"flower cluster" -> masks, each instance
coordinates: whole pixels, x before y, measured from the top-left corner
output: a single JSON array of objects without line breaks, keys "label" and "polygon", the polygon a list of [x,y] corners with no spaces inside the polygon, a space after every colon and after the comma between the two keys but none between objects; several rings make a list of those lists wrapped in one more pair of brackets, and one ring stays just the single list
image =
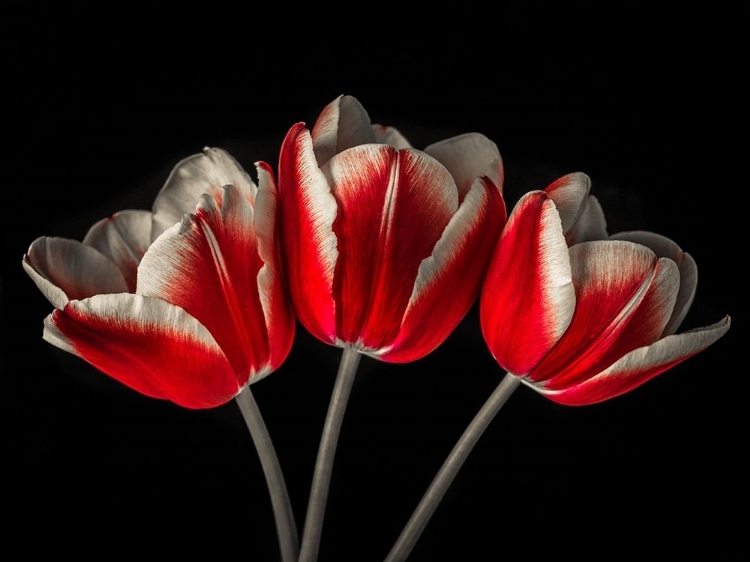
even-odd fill
[{"label": "flower cluster", "polygon": [[[693,258],[673,241],[650,231],[611,233],[587,175],[575,172],[522,196],[508,213],[503,190],[505,168],[496,143],[480,133],[467,133],[416,149],[398,129],[374,123],[355,97],[341,95],[324,108],[311,129],[300,121],[289,128],[279,150],[278,168],[256,161],[254,180],[227,151],[210,147],[177,163],[149,210],[124,210],[93,225],[82,241],[46,236],[33,240],[22,260],[23,268],[55,309],[44,321],[43,338],[142,394],[194,409],[216,407],[236,399],[260,454],[272,496],[282,558],[286,562],[316,561],[336,443],[351,383],[361,354],[394,364],[422,359],[443,343],[478,300],[481,330],[489,352],[506,374],[444,464],[388,556],[388,562],[406,559],[436,506],[486,425],[520,383],[559,404],[583,406],[607,400],[629,391],[713,344],[729,330],[730,316],[702,328],[678,332],[696,293],[697,268]],[[320,342],[343,349],[334,393],[322,436],[300,545],[277,459],[249,386],[278,369],[292,349],[297,321]]]}]

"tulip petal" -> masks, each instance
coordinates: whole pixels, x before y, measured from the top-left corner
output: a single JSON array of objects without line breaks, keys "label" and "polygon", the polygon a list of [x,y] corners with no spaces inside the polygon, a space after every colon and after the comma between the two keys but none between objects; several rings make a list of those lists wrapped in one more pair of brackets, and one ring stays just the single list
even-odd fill
[{"label": "tulip petal", "polygon": [[56,310],[45,319],[43,338],[50,343],[85,360],[100,370],[131,388],[150,397],[169,400],[187,408],[210,408],[226,403],[239,393],[240,389],[232,368],[219,347],[205,327],[182,309],[164,301],[131,294],[101,295],[80,301],[71,301],[62,309]]},{"label": "tulip petal", "polygon": [[645,231],[628,231],[612,235],[611,239],[632,241],[646,246],[653,250],[658,257],[666,257],[676,262],[680,272],[680,287],[672,316],[664,330],[663,335],[670,335],[676,333],[692,305],[696,293],[698,273],[696,264],[693,258],[670,239],[656,233]]},{"label": "tulip petal", "polygon": [[390,347],[377,355],[379,359],[391,362],[410,362],[425,356],[439,346],[450,334],[464,317],[475,302],[491,256],[506,220],[506,208],[502,195],[495,185],[485,178],[471,189],[450,221],[431,256],[422,261],[414,288],[407,307],[398,337]]},{"label": "tulip petal", "polygon": [[205,147],[201,153],[190,156],[178,162],[172,170],[165,184],[157,195],[153,205],[153,222],[151,239],[155,240],[165,230],[180,222],[183,215],[194,211],[201,194],[208,193],[217,199],[220,195],[220,188],[229,184],[234,185],[242,191],[253,201],[257,190],[256,184],[234,158],[227,152],[222,149]]},{"label": "tulip petal", "polygon": [[671,315],[679,286],[679,271],[674,262],[665,258],[659,258],[649,249],[644,246],[624,241],[596,241],[579,244],[570,248],[571,267],[576,294],[576,309],[569,328],[557,344],[528,376],[532,381],[542,381],[546,389],[559,390],[583,381],[605,369],[633,349],[653,343],[659,339]]},{"label": "tulip petal", "polygon": [[137,292],[145,296],[158,297],[183,308],[207,328],[221,348],[235,371],[238,383],[241,387],[252,377],[260,378],[268,373],[269,346],[266,329],[266,322],[259,296],[258,273],[263,264],[258,254],[257,240],[253,227],[253,209],[244,194],[232,185],[223,187],[219,204],[208,194],[203,194],[194,214],[185,215],[181,224],[168,229],[154,242],[142,261],[139,272]]},{"label": "tulip petal", "polygon": [[94,248],[83,244],[75,240],[57,237],[40,237],[33,241],[23,258],[22,265],[37,286],[54,307],[61,308],[70,300],[78,300],[98,294],[128,292],[128,286],[119,268],[104,255]]},{"label": "tulip petal", "polygon": [[152,213],[148,211],[136,210],[125,210],[97,222],[90,228],[83,240],[83,244],[93,247],[106,256],[120,269],[127,284],[129,292],[135,292],[138,265],[151,242]]},{"label": "tulip petal", "polygon": [[373,124],[372,127],[375,137],[375,142],[389,145],[397,149],[408,148],[412,148],[410,143],[402,133],[394,127],[377,124]]},{"label": "tulip petal", "polygon": [[554,201],[560,215],[568,246],[590,240],[599,240],[607,238],[606,223],[603,211],[597,199],[590,195],[591,183],[589,176],[580,172],[576,172],[564,176],[556,180],[544,190]]},{"label": "tulip petal", "polygon": [[492,354],[502,367],[512,373],[522,375],[528,373],[562,336],[571,321],[575,306],[575,294],[572,282],[570,263],[558,213],[553,202],[543,191],[533,191],[523,196],[515,206],[501,235],[490,264],[482,291],[480,303],[480,321],[484,337]]},{"label": "tulip petal", "polygon": [[303,123],[298,123],[289,130],[282,144],[279,159],[279,173],[278,184],[280,209],[278,218],[281,245],[285,267],[285,276],[299,320],[305,328],[322,341],[335,342],[335,320],[332,287],[334,270],[338,257],[337,241],[333,231],[333,222],[337,215],[337,205],[326,179],[318,167],[314,156],[311,137]]},{"label": "tulip petal", "polygon": [[256,166],[258,175],[258,190],[254,212],[254,228],[258,241],[258,253],[264,264],[258,272],[258,287],[261,303],[266,321],[266,327],[270,349],[270,371],[276,370],[287,357],[292,347],[296,326],[296,319],[287,294],[279,262],[276,232],[277,200],[277,189],[272,170],[266,162],[257,162]]},{"label": "tulip petal", "polygon": [[487,176],[494,185],[502,192],[504,180],[504,171],[503,162],[497,145],[484,135],[477,133],[467,133],[433,143],[423,150],[432,156],[447,168],[455,180],[459,191],[459,200],[462,200],[477,178]]},{"label": "tulip petal", "polygon": [[347,308],[337,307],[337,332],[342,343],[356,344],[366,351],[378,350],[391,344],[398,334],[403,316],[413,290],[420,263],[432,254],[433,249],[458,207],[457,189],[449,172],[434,159],[422,152],[411,149],[397,151],[388,145],[370,144],[355,147],[338,154],[322,169],[339,204],[339,213],[333,227],[338,239],[339,255],[334,282],[335,302],[347,303]]},{"label": "tulip petal", "polygon": [[637,348],[624,356],[602,372],[578,384],[555,391],[532,386],[547,397],[560,404],[577,406],[597,403],[626,393],[707,348],[725,334],[731,325],[730,316],[712,325],[675,335],[670,335],[649,346]]},{"label": "tulip petal", "polygon": [[341,95],[325,107],[319,115],[311,132],[317,164],[321,167],[337,154],[349,148],[362,144],[375,142],[375,136],[368,113],[357,99],[348,95]]}]

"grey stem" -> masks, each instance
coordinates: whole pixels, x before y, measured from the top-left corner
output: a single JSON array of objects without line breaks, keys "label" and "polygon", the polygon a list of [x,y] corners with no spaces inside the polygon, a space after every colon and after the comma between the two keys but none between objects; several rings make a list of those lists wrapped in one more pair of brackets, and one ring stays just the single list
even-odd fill
[{"label": "grey stem", "polygon": [[299,548],[298,534],[290,501],[279,462],[266,426],[254,397],[248,384],[235,398],[255,445],[265,476],[271,500],[275,518],[280,550],[283,562],[296,562]]},{"label": "grey stem", "polygon": [[407,559],[436,509],[469,454],[491,421],[520,383],[520,377],[507,373],[477,414],[467,427],[444,462],[386,558],[384,562],[402,562]]},{"label": "grey stem", "polygon": [[322,434],[317,456],[302,538],[299,562],[313,562],[317,560],[335,453],[342,423],[354,379],[361,356],[360,352],[353,348],[347,347],[343,351]]}]

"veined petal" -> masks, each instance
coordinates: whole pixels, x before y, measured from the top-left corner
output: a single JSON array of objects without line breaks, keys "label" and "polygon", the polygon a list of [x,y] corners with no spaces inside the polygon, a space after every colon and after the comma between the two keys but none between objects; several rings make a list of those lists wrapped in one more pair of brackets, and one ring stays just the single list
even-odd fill
[{"label": "veined petal", "polygon": [[523,196],[514,208],[501,235],[490,264],[482,290],[480,304],[480,321],[484,337],[492,354],[503,368],[517,375],[527,374],[555,344],[566,330],[573,315],[575,300],[568,250],[563,234],[559,216],[554,203],[543,191],[533,191]]},{"label": "veined petal", "polygon": [[124,210],[97,222],[91,227],[82,241],[84,245],[92,246],[111,260],[120,270],[127,283],[128,292],[135,292],[138,265],[151,242],[152,212],[140,210]]},{"label": "veined petal", "polygon": [[422,261],[410,300],[406,310],[399,335],[392,345],[377,356],[382,360],[392,362],[410,362],[425,356],[439,346],[450,334],[464,317],[477,298],[491,256],[506,220],[506,208],[502,195],[495,185],[486,180],[471,189],[444,231],[431,256]]},{"label": "veined petal", "polygon": [[375,142],[378,143],[387,144],[397,149],[408,148],[412,148],[412,146],[399,130],[391,126],[386,126],[379,124],[373,124],[372,127],[375,137]]},{"label": "veined petal", "polygon": [[335,320],[332,287],[334,270],[338,257],[337,240],[333,230],[333,222],[337,215],[337,204],[326,179],[318,167],[313,150],[311,137],[303,123],[298,123],[289,130],[282,144],[279,159],[278,198],[280,207],[278,217],[282,257],[285,267],[285,277],[298,318],[308,331],[323,341],[335,342]]},{"label": "veined petal", "polygon": [[575,245],[569,249],[574,285],[576,289],[576,309],[569,328],[557,344],[528,376],[533,381],[542,382],[549,390],[558,390],[576,384],[597,374],[634,349],[653,343],[659,339],[671,315],[679,286],[679,270],[672,260],[657,257],[652,251],[644,246],[624,241],[595,241]]},{"label": "veined petal", "polygon": [[458,207],[457,190],[453,179],[446,169],[433,158],[415,149],[396,150],[382,143],[356,146],[339,154],[322,169],[339,204],[339,214],[333,226],[338,239],[339,255],[334,281],[334,297],[337,303],[337,332],[344,343],[357,343],[365,350],[376,350],[391,344],[398,334],[405,309],[413,290],[420,262],[429,256]]},{"label": "veined petal", "polygon": [[607,225],[604,212],[597,198],[593,195],[589,195],[584,201],[582,210],[576,221],[566,235],[569,245],[575,244],[587,241],[604,240],[608,238]]},{"label": "veined petal", "polygon": [[151,239],[155,240],[162,232],[181,221],[183,215],[194,211],[201,194],[207,193],[216,198],[220,198],[220,189],[225,185],[234,185],[246,194],[250,201],[254,202],[257,186],[247,173],[233,157],[223,149],[205,147],[201,153],[190,156],[179,162],[172,170],[165,184],[157,195],[153,205],[153,222]]},{"label": "veined petal", "polygon": [[600,373],[578,384],[555,391],[533,386],[537,390],[555,402],[566,405],[585,405],[597,403],[626,393],[707,348],[725,334],[730,326],[730,317],[726,315],[724,319],[710,326],[666,337],[649,346],[641,347],[630,352]]},{"label": "veined petal", "polygon": [[290,301],[287,296],[286,289],[280,265],[276,232],[277,202],[277,188],[271,167],[266,162],[257,162],[256,166],[258,175],[258,190],[254,212],[254,227],[258,242],[258,253],[264,263],[258,274],[258,289],[265,318],[270,350],[270,366],[272,371],[277,369],[289,354],[293,343],[296,327],[296,320]]},{"label": "veined petal", "polygon": [[226,403],[239,393],[240,389],[233,370],[222,351],[206,328],[182,309],[164,301],[131,294],[101,295],[80,301],[71,301],[62,309],[56,310],[45,319],[43,338],[50,343],[87,361],[95,367],[129,387],[150,397],[169,400],[187,408],[210,408]]},{"label": "veined petal", "polygon": [[321,167],[339,152],[358,145],[375,142],[375,136],[368,113],[357,99],[348,95],[340,95],[325,107],[319,115],[311,131],[316,161]]},{"label": "veined petal", "polygon": [[670,335],[676,333],[689,310],[692,304],[696,292],[698,275],[697,266],[693,258],[670,239],[656,233],[645,231],[628,231],[612,235],[610,239],[621,240],[627,240],[647,246],[659,257],[666,257],[673,260],[678,266],[680,273],[680,287],[672,316],[664,330],[663,335]]},{"label": "veined petal", "polygon": [[504,180],[504,171],[503,162],[497,145],[487,137],[479,133],[466,133],[434,143],[426,147],[424,151],[432,156],[447,168],[453,177],[459,190],[459,198],[461,201],[478,177],[487,176],[494,185],[502,192]]},{"label": "veined petal", "polygon": [[57,237],[40,237],[33,241],[21,262],[25,270],[48,300],[57,308],[61,308],[70,300],[83,299],[97,294],[127,292],[128,286],[119,268],[104,255],[94,248],[83,244],[75,240]]},{"label": "veined petal", "polygon": [[250,378],[268,373],[269,347],[265,318],[259,296],[258,273],[263,264],[258,253],[258,243],[253,227],[253,209],[244,194],[232,185],[222,188],[223,196],[219,204],[208,194],[202,195],[195,213],[184,216],[182,223],[167,230],[152,245],[144,257],[139,268],[137,292],[145,296],[157,297],[183,308],[205,326],[222,349],[235,371],[239,387],[244,385]]}]

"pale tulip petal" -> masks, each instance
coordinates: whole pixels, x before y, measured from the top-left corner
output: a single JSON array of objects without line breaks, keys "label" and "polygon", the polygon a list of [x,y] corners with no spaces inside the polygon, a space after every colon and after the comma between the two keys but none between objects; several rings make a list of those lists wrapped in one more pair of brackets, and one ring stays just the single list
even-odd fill
[{"label": "pale tulip petal", "polygon": [[450,334],[463,318],[475,301],[486,271],[489,260],[506,220],[506,208],[501,192],[487,180],[476,184],[466,196],[460,207],[447,226],[430,257],[422,261],[414,288],[404,316],[399,336],[390,347],[376,355],[379,359],[391,362],[407,362],[423,357],[438,347]]},{"label": "pale tulip petal", "polygon": [[296,307],[300,322],[314,335],[322,340],[335,343],[335,320],[332,287],[334,271],[338,257],[337,240],[333,230],[333,223],[337,216],[337,205],[326,179],[318,167],[313,151],[311,135],[301,122],[290,129],[283,142],[279,158],[279,231],[286,269],[286,280],[294,303],[305,303],[305,307]]},{"label": "pale tulip petal", "polygon": [[74,240],[57,237],[40,237],[33,241],[23,258],[22,265],[40,290],[54,307],[61,308],[69,300],[83,299],[97,294],[127,292],[128,286],[119,268],[98,250]]},{"label": "pale tulip petal", "polygon": [[459,197],[461,201],[477,179],[486,175],[494,185],[502,192],[504,180],[504,171],[503,162],[497,145],[487,137],[479,133],[467,133],[434,143],[426,147],[424,151],[432,156],[447,168],[454,178],[459,191]]},{"label": "pale tulip petal", "polygon": [[339,240],[339,256],[334,283],[335,300],[348,305],[337,310],[337,332],[342,341],[357,342],[366,350],[375,350],[391,344],[398,334],[402,318],[412,292],[420,263],[429,256],[458,207],[457,189],[449,172],[434,159],[422,152],[411,149],[397,151],[390,146],[378,144],[356,146],[337,155],[322,169],[339,204],[340,213],[333,226]]},{"label": "pale tulip petal", "polygon": [[375,137],[375,142],[389,145],[397,149],[412,148],[412,146],[403,134],[395,128],[390,126],[385,126],[378,124],[373,124],[372,127]]},{"label": "pale tulip petal", "polygon": [[225,185],[231,184],[243,191],[250,200],[254,201],[257,188],[253,180],[233,157],[222,149],[205,147],[201,153],[190,156],[179,162],[172,170],[166,182],[155,199],[153,206],[153,223],[151,237],[153,241],[164,231],[180,221],[183,215],[194,211],[201,194],[207,193],[216,198],[220,197],[220,189]]},{"label": "pale tulip petal", "polygon": [[612,235],[611,239],[627,240],[647,246],[659,257],[666,257],[676,262],[680,272],[680,287],[673,313],[662,335],[670,335],[676,333],[692,305],[696,292],[698,275],[697,266],[693,258],[669,238],[652,232],[644,231],[628,231]]},{"label": "pale tulip petal", "polygon": [[532,386],[537,390],[555,402],[567,405],[584,405],[597,403],[623,394],[643,384],[654,377],[709,347],[728,331],[731,321],[727,315],[724,319],[710,326],[666,337],[649,346],[638,348],[625,355],[604,371],[575,385],[555,391]]},{"label": "pale tulip petal", "polygon": [[375,136],[368,113],[357,99],[348,95],[341,95],[322,110],[311,131],[316,161],[321,167],[338,153],[357,145],[375,142]]},{"label": "pale tulip petal", "polygon": [[266,323],[270,348],[270,366],[273,371],[279,367],[289,354],[294,338],[296,326],[296,318],[288,298],[279,263],[276,233],[277,202],[277,187],[270,165],[264,162],[257,162],[256,166],[258,174],[258,190],[254,212],[254,227],[258,242],[258,253],[264,263],[258,274],[258,289]]},{"label": "pale tulip petal", "polygon": [[547,194],[554,202],[560,216],[563,232],[567,233],[577,220],[582,211],[585,201],[589,194],[591,186],[591,182],[589,176],[580,172],[568,174],[559,178],[553,182],[544,190]]},{"label": "pale tulip petal", "polygon": [[61,310],[56,310],[46,318],[43,336],[46,341],[68,352],[73,353],[120,382],[147,396],[169,400],[187,408],[210,408],[226,403],[239,393],[241,388],[229,363],[207,329],[182,309],[164,301],[130,294],[112,295],[100,295],[80,301],[72,301]]},{"label": "pale tulip petal", "polygon": [[607,225],[604,212],[598,199],[593,195],[589,195],[584,201],[583,208],[577,220],[568,232],[566,236],[569,245],[577,244],[582,242],[608,239]]},{"label": "pale tulip petal", "polygon": [[244,385],[251,376],[265,376],[268,372],[269,345],[265,319],[258,292],[258,273],[263,264],[258,253],[258,243],[253,227],[253,210],[245,195],[233,185],[223,187],[219,203],[207,194],[202,195],[194,214],[185,215],[181,224],[170,228],[156,240],[142,260],[139,272],[137,293],[160,298],[185,309],[209,330],[234,368],[239,384]]},{"label": "pale tulip petal", "polygon": [[494,357],[503,368],[517,375],[526,375],[561,337],[570,323],[575,306],[575,296],[572,280],[568,249],[564,239],[559,215],[552,200],[542,191],[528,192],[520,199],[510,216],[493,255],[482,291],[480,305],[480,321],[484,337]]},{"label": "pale tulip petal", "polygon": [[125,210],[97,222],[91,227],[82,241],[84,245],[92,246],[110,259],[113,263],[119,267],[128,286],[128,292],[135,292],[138,265],[151,242],[152,213],[148,211],[136,210]]},{"label": "pale tulip petal", "polygon": [[570,258],[574,285],[576,289],[576,309],[569,328],[557,344],[529,374],[529,379],[543,383],[546,389],[557,390],[576,384],[607,368],[625,354],[638,347],[648,345],[658,340],[671,315],[679,286],[679,270],[672,260],[657,257],[652,251],[644,246],[624,241],[586,242],[570,248]]}]

